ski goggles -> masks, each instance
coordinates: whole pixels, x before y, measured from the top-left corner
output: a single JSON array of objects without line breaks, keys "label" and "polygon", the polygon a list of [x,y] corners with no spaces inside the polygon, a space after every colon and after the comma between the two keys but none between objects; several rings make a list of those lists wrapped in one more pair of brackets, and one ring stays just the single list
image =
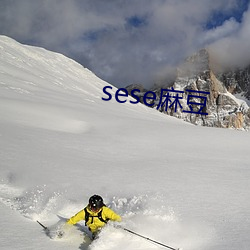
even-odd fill
[{"label": "ski goggles", "polygon": [[89,207],[91,211],[96,212],[100,210],[101,208],[96,206],[90,205]]}]

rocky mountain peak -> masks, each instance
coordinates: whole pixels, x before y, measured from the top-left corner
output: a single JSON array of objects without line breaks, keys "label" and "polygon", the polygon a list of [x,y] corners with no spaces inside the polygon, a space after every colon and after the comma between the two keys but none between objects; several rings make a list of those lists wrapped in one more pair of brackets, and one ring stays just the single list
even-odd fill
[{"label": "rocky mountain peak", "polygon": [[224,83],[228,91],[233,94],[238,94],[242,96],[244,98],[250,103],[250,65],[244,68],[241,68],[229,70],[217,74],[218,79]]},{"label": "rocky mountain peak", "polygon": [[[174,81],[171,85],[166,88],[170,90],[172,97],[175,94],[169,89],[177,90],[180,96],[178,100],[180,105],[176,108],[173,104],[172,106],[170,101],[174,102],[174,99],[169,101],[170,107],[166,107],[166,104],[159,108],[158,103],[163,101],[161,97],[162,93],[161,88],[153,89],[157,96],[155,104],[151,107],[156,108],[160,111],[169,115],[174,116],[197,125],[228,128],[243,129],[250,129],[250,109],[246,102],[246,101],[236,98],[233,94],[243,92],[245,97],[250,97],[250,92],[249,88],[250,82],[250,67],[240,71],[234,71],[223,73],[215,73],[214,68],[213,61],[208,50],[206,49],[202,49],[188,58],[178,67],[176,79]],[[202,104],[206,101],[206,106],[202,109],[206,115],[197,113],[202,108]],[[190,98],[190,91],[198,95]],[[188,110],[197,111],[193,113],[184,112]]]},{"label": "rocky mountain peak", "polygon": [[210,58],[209,53],[207,49],[201,49],[201,50],[189,57],[178,67],[177,72],[177,77],[182,77],[200,75],[206,73],[210,68]]}]

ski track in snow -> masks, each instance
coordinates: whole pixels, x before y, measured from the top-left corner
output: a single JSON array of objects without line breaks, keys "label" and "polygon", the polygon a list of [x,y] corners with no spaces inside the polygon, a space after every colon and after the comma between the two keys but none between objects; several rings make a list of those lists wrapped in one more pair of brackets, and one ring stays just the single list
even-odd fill
[{"label": "ski track in snow", "polygon": [[[64,110],[57,108],[52,108],[48,105],[34,104],[31,107],[30,103],[10,101],[6,100],[2,102],[0,108],[0,115],[2,112],[2,121],[14,122],[18,124],[24,125],[30,127],[44,129],[61,132],[71,133],[75,134],[87,132],[90,128],[90,126],[87,122],[75,119],[68,116],[65,113],[66,110]],[[4,114],[4,109],[5,111],[7,107],[9,111],[8,114]],[[21,107],[22,112],[19,111]]]}]

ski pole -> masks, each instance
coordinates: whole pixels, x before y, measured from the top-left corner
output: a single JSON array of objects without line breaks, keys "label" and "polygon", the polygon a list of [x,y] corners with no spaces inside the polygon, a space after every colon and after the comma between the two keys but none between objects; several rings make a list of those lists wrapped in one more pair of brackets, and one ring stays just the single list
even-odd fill
[{"label": "ski pole", "polygon": [[43,227],[45,229],[43,230],[48,230],[48,228],[42,224],[42,223],[37,220],[37,223]]},{"label": "ski pole", "polygon": [[124,230],[130,233],[145,239],[152,242],[167,248],[173,250],[181,250],[178,248],[174,248],[166,245],[162,243],[156,241],[144,236],[130,230],[125,228],[121,228]]}]

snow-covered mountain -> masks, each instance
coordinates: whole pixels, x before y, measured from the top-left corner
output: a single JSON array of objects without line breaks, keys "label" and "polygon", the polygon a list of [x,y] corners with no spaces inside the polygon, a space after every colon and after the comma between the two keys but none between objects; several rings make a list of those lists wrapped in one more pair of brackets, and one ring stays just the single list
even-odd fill
[{"label": "snow-covered mountain", "polygon": [[[176,79],[172,84],[153,88],[152,91],[156,93],[156,101],[153,107],[167,114],[184,120],[191,123],[198,125],[213,127],[233,128],[238,129],[244,129],[248,130],[250,126],[250,109],[248,105],[249,101],[249,67],[243,70],[229,71],[225,73],[217,72],[208,50],[203,49],[189,57],[178,67]],[[162,102],[161,97],[161,90],[166,89],[171,90],[172,87],[175,90],[183,92],[178,94],[181,98],[176,110],[175,105],[171,106],[171,102],[174,102],[175,92],[169,92],[172,96],[170,103],[166,109],[166,104],[159,108],[157,103]],[[207,115],[197,113],[202,106],[198,103],[204,103],[204,97],[206,98],[206,102],[201,113],[206,113]],[[126,87],[130,92],[134,87],[133,85]],[[183,110],[190,111],[190,105],[194,113],[183,112]],[[197,97],[189,98],[190,94]],[[195,91],[191,93],[189,90]],[[202,91],[206,93],[198,93]],[[142,97],[141,102],[143,103]]]},{"label": "snow-covered mountain", "polygon": [[140,104],[118,103],[113,99],[106,102],[102,100],[104,86],[112,86],[110,93],[114,96],[116,88],[98,78],[91,72],[65,56],[39,48],[22,45],[8,37],[0,36],[0,204],[1,220],[0,249],[71,249],[110,250],[163,249],[151,242],[109,225],[102,231],[99,238],[92,244],[84,234],[84,222],[68,230],[62,239],[49,239],[36,222],[37,218],[52,229],[59,220],[58,215],[68,218],[84,207],[88,201],[89,196],[96,193],[102,195],[106,204],[122,216],[123,226],[138,233],[173,247],[181,247],[185,250],[233,250],[237,249],[248,250],[250,245],[249,234],[250,203],[249,198],[250,193],[249,148],[250,134],[242,131],[217,129],[195,126],[164,114]]}]

